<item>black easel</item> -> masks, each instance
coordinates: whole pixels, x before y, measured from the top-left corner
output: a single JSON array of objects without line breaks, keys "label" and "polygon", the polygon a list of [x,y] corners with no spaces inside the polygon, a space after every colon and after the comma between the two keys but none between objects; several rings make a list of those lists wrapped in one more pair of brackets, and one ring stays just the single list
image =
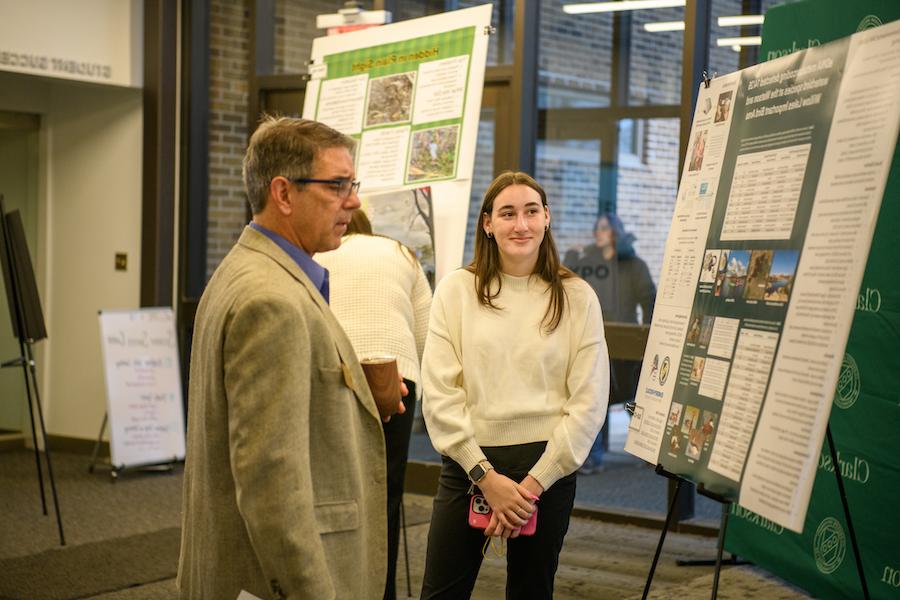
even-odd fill
[{"label": "black easel", "polygon": [[[41,436],[54,505],[61,546],[66,544],[52,465],[50,448],[44,421],[33,349],[33,344],[47,337],[32,267],[25,240],[21,217],[18,211],[5,212],[2,193],[0,196],[0,253],[13,331],[19,341],[20,356],[0,363],[0,368],[22,367],[30,418],[31,429],[43,514],[48,515],[47,510],[38,439],[38,429]],[[39,429],[35,422],[35,407],[37,408]]]},{"label": "black easel", "polygon": [[[746,564],[733,555],[730,560],[723,561],[722,557],[729,513],[732,501],[722,496],[706,490],[701,484],[697,486],[698,493],[721,503],[722,507],[721,520],[717,544],[717,555],[715,561],[708,560],[694,561],[678,561],[679,566],[715,565],[711,599],[716,600],[721,568],[722,564]],[[840,496],[855,558],[864,600],[869,600],[869,593],[857,540],[846,495],[835,446],[829,424],[826,429],[826,435],[837,481]],[[665,538],[670,525],[679,492],[685,480],[681,476],[670,473],[658,464],[655,469],[658,474],[676,481],[676,486],[650,569],[642,596],[642,600],[647,598]]]},{"label": "black easel", "polygon": [[[646,600],[648,596],[665,538],[667,534],[682,485],[687,482],[683,477],[666,471],[660,463],[656,465],[656,473],[676,482],[676,486],[670,502],[665,521],[651,565],[642,595],[642,600]],[[730,502],[721,497],[706,490],[701,486],[697,486],[698,492],[717,501],[722,502],[722,518],[717,546],[717,557],[715,563],[715,570],[712,594],[711,598],[716,599],[720,571],[722,563],[722,554],[724,546],[725,530],[727,526],[727,516],[730,506]]]},{"label": "black easel", "polygon": [[839,462],[829,423],[826,428],[826,437],[829,447],[840,496],[855,558],[857,569],[859,576],[864,600],[869,600],[870,596],[865,576],[860,552],[852,520],[844,485]]}]

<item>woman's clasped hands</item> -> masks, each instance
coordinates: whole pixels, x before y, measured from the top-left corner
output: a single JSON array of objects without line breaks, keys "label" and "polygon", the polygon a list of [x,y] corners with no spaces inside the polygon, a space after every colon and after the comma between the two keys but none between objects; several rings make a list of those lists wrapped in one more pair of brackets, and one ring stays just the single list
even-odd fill
[{"label": "woman's clasped hands", "polygon": [[543,490],[541,486],[531,475],[527,475],[522,482],[518,483],[494,470],[490,470],[478,485],[492,510],[491,518],[488,526],[485,530],[485,535],[499,537],[505,539],[518,537],[523,526],[528,522],[535,510],[535,504]]}]

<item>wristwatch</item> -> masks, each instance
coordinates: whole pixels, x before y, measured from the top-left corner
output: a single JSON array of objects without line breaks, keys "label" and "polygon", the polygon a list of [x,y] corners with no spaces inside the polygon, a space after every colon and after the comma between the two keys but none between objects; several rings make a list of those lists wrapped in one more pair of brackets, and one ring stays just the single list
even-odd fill
[{"label": "wristwatch", "polygon": [[492,465],[486,460],[482,460],[473,467],[468,473],[468,477],[473,483],[478,484],[485,477],[488,472],[493,469]]}]

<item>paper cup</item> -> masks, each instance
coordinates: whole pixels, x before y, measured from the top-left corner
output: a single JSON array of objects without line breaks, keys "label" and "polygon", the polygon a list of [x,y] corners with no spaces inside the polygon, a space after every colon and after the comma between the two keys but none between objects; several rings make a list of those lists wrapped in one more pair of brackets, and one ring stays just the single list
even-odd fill
[{"label": "paper cup", "polygon": [[377,355],[362,358],[360,362],[380,415],[384,419],[398,412],[402,396],[398,371],[396,357],[391,355]]}]

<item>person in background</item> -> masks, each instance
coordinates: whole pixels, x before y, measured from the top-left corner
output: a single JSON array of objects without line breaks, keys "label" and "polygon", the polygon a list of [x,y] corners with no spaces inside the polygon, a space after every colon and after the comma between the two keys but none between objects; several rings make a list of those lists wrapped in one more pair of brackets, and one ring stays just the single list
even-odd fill
[{"label": "person in background", "polygon": [[[638,323],[650,324],[657,290],[645,262],[636,255],[633,245],[635,236],[625,230],[623,223],[615,213],[607,212],[598,215],[593,228],[594,243],[585,247],[580,251],[571,249],[564,258],[565,265],[585,280],[598,296],[606,322]],[[634,398],[640,372],[640,361],[613,359],[611,363],[611,404],[628,402]],[[594,443],[586,461],[579,470],[582,475],[589,475],[603,470],[604,434],[608,428],[608,422]],[[639,321],[638,308],[641,312]]]},{"label": "person in background", "polygon": [[[583,461],[605,418],[609,376],[608,356],[599,301],[588,285],[561,266],[550,229],[550,211],[544,189],[526,173],[507,172],[494,179],[484,197],[475,246],[475,258],[468,267],[450,273],[439,283],[433,302],[423,362],[424,414],[432,443],[443,459],[428,538],[422,599],[461,599],[470,597],[481,564],[487,535],[508,540],[506,598],[552,598],[558,560],[575,498],[575,471]],[[493,512],[485,530],[470,528],[468,521],[471,493],[477,486]],[[518,535],[535,510],[539,506],[534,535]]]},{"label": "person in background", "polygon": [[349,337],[359,358],[390,354],[397,357],[398,370],[402,374],[408,393],[403,399],[407,411],[393,417],[383,425],[387,457],[388,566],[384,598],[390,600],[396,598],[395,581],[404,480],[416,398],[421,398],[420,364],[426,336],[432,293],[424,272],[413,251],[393,239],[373,234],[371,223],[362,209],[354,212],[340,247],[336,250],[317,255],[317,261],[329,270],[331,285],[331,307]]},{"label": "person in background", "polygon": [[377,599],[383,594],[386,563],[386,468],[381,419],[352,346],[328,306],[329,284],[327,272],[311,259],[314,254],[337,248],[359,202],[352,155],[354,140],[318,122],[290,118],[266,118],[252,135],[243,163],[244,183],[254,218],[212,276],[199,303],[194,328],[190,375],[186,466],[184,474],[182,535],[177,584],[182,599],[234,599],[244,590],[260,598]]}]

